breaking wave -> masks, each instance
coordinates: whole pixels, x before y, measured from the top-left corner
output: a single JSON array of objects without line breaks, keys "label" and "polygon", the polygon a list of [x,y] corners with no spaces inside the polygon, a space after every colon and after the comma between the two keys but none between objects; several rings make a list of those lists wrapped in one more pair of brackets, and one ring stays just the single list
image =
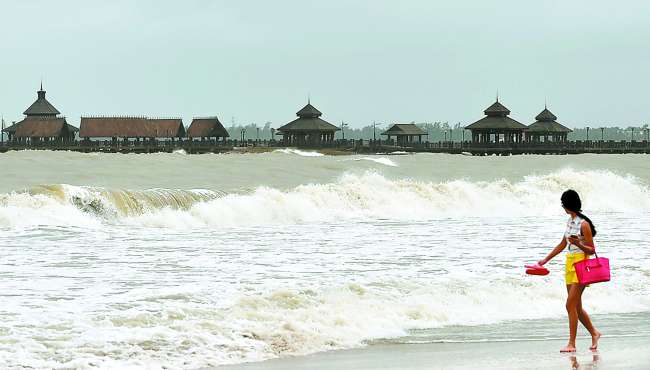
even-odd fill
[{"label": "breaking wave", "polygon": [[388,158],[382,157],[362,157],[358,158],[349,159],[347,160],[358,161],[368,161],[392,167],[397,167],[398,165],[392,160]]},{"label": "breaking wave", "polygon": [[209,201],[224,195],[224,193],[201,189],[195,190],[151,189],[142,191],[116,190],[99,188],[62,185],[43,185],[35,187],[23,192],[16,192],[8,194],[0,194],[0,227],[5,226],[65,225],[88,226],[97,225],[104,221],[115,221],[133,216],[153,213],[163,210],[187,211],[199,202]]},{"label": "breaking wave", "polygon": [[273,151],[277,153],[292,154],[297,155],[305,157],[321,157],[325,155],[321,153],[313,151],[305,151],[297,149],[286,148],[284,149],[277,149]]},{"label": "breaking wave", "polygon": [[333,183],[301,185],[286,191],[262,186],[247,194],[227,194],[215,191],[154,189],[144,191],[112,190],[64,185],[41,186],[26,192],[0,195],[0,226],[59,225],[92,225],[103,222],[112,222],[157,227],[222,227],[338,221],[366,219],[417,220],[447,217],[552,215],[557,213],[559,205],[559,194],[570,187],[580,192],[586,212],[642,212],[650,209],[650,188],[634,176],[624,176],[608,171],[580,171],[565,169],[550,174],[526,176],[519,182],[500,180],[487,182],[462,180],[438,182],[425,182],[406,179],[393,180],[371,171],[361,175],[345,174]]}]

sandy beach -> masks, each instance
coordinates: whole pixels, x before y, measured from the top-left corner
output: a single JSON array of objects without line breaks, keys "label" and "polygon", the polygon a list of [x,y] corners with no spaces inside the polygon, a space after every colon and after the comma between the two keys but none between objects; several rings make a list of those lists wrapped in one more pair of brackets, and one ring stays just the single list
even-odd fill
[{"label": "sandy beach", "polygon": [[650,363],[649,342],[648,337],[616,337],[602,339],[600,351],[593,353],[588,350],[589,340],[584,338],[578,340],[578,352],[574,354],[562,354],[557,351],[564,344],[564,340],[524,341],[516,342],[454,343],[372,345],[362,349],[329,352],[307,356],[273,360],[262,362],[219,367],[211,370],[264,370],[297,369],[322,370],[330,369],[345,370],[373,370],[392,369],[413,370],[436,369],[613,369],[647,369]]}]

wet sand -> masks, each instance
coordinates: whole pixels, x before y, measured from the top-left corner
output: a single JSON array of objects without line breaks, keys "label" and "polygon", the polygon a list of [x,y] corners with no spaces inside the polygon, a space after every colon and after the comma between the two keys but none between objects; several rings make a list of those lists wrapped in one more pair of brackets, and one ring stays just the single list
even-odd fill
[{"label": "wet sand", "polygon": [[306,356],[271,360],[263,362],[218,367],[217,370],[281,370],[298,369],[321,370],[361,370],[396,369],[407,370],[442,369],[600,369],[650,369],[650,337],[641,336],[637,337],[605,337],[601,339],[600,350],[594,354],[587,349],[591,342],[586,338],[578,339],[578,352],[574,354],[560,354],[559,349],[565,344],[565,340],[524,341],[516,342],[448,343],[406,344],[387,344],[373,345],[360,349],[328,352]]}]

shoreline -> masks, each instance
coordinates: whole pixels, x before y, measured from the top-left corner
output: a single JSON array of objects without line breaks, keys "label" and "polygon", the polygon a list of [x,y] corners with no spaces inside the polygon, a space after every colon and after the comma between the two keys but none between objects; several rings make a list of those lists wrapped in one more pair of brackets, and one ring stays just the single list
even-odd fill
[{"label": "shoreline", "polygon": [[382,146],[378,147],[357,146],[353,147],[303,147],[281,146],[192,146],[172,145],[131,147],[109,146],[64,146],[60,147],[44,146],[0,146],[0,154],[10,152],[30,150],[35,151],[61,151],[85,153],[149,154],[156,153],[174,153],[182,150],[187,154],[256,154],[288,149],[315,152],[330,156],[349,155],[386,155],[395,152],[402,154],[415,154],[420,153],[483,156],[540,155],[567,155],[590,154],[650,154],[650,147],[599,147],[589,148],[567,147],[519,147],[515,148],[495,146],[485,147],[474,147],[470,146],[464,147],[435,147],[431,148]]},{"label": "shoreline", "polygon": [[646,350],[650,344],[650,337],[640,336],[605,337],[601,339],[599,352],[592,352],[587,349],[591,341],[587,338],[579,338],[577,342],[578,350],[575,354],[558,353],[566,339],[449,343],[404,344],[374,344],[363,348],[325,352],[303,356],[289,357],[256,362],[205,368],[200,370],[284,370],[299,369],[322,370],[374,370],[403,369],[414,370],[437,369],[573,369],[577,368],[620,369],[646,369],[650,360],[650,353]]},{"label": "shoreline", "polygon": [[[288,147],[262,147],[258,146],[230,147],[221,147],[203,148],[196,150],[180,147],[168,147],[128,149],[116,148],[95,148],[71,147],[52,148],[42,147],[4,147],[0,146],[0,154],[9,152],[32,151],[61,151],[66,152],[89,153],[136,154],[173,153],[183,150],[188,154],[196,155],[205,154],[257,154],[270,153],[279,150],[285,150],[287,149],[311,152],[316,152],[321,154],[334,156],[364,154],[368,155],[381,154],[386,154],[386,151],[382,152],[375,152],[359,151],[343,148],[310,148]],[[393,151],[400,151],[404,148],[397,148]],[[407,154],[414,154],[419,152],[410,152]]]}]

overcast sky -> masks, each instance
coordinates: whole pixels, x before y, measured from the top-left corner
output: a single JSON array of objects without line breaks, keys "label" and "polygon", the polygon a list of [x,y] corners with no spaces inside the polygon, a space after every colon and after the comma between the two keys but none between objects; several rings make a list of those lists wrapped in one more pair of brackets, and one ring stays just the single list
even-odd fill
[{"label": "overcast sky", "polygon": [[272,123],[275,128],[293,119],[310,94],[312,103],[325,114],[323,118],[337,125],[343,120],[357,127],[376,122],[444,121],[470,123],[482,117],[482,111],[494,101],[497,88],[513,119],[529,124],[548,100],[549,108],[569,127],[650,123],[650,5],[645,1],[462,1],[458,0],[278,1],[90,1],[0,0],[0,112],[8,121],[22,119],[22,113],[34,100],[42,76],[48,99],[77,127],[81,115],[122,115],[181,116],[187,126],[192,116],[218,115],[223,123]]}]

